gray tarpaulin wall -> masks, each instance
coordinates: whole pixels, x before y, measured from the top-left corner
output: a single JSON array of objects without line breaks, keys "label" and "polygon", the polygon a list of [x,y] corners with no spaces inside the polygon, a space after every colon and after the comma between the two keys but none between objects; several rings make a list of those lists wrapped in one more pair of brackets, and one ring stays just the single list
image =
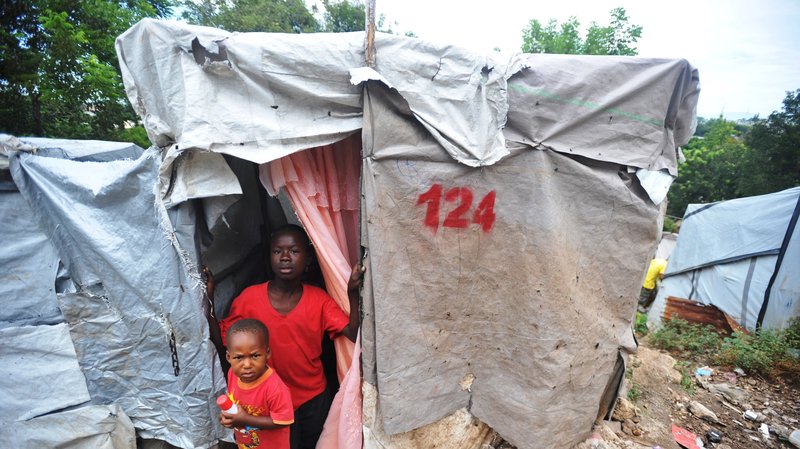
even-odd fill
[{"label": "gray tarpaulin wall", "polygon": [[[0,353],[2,371],[0,440],[13,447],[135,448],[133,424],[139,437],[160,439],[181,447],[210,446],[222,433],[217,421],[212,396],[224,388],[224,378],[212,362],[215,352],[209,347],[207,326],[202,313],[202,293],[188,266],[179,256],[162,227],[167,211],[156,207],[155,193],[160,159],[156,150],[144,151],[135,145],[110,142],[25,139],[21,142],[4,135],[3,144],[14,186],[0,192],[4,243],[0,258],[5,280],[0,285],[2,303],[0,327],[3,343]],[[176,209],[169,212],[176,217],[181,213]]]},{"label": "gray tarpaulin wall", "polygon": [[667,296],[691,299],[703,304],[712,304],[730,316],[746,329],[755,330],[758,325],[768,329],[780,329],[786,327],[791,319],[800,317],[800,227],[797,222],[800,214],[800,186],[774,193],[707,204],[690,204],[685,213],[675,249],[671,256],[656,299],[651,307],[648,319],[658,325],[665,310]]},{"label": "gray tarpaulin wall", "polygon": [[659,206],[676,171],[678,149],[693,133],[698,87],[697,73],[685,60],[545,55],[481,57],[455,47],[434,45],[423,40],[380,34],[376,37],[377,66],[363,69],[364,33],[292,35],[255,33],[234,33],[171,22],[144,20],[118,38],[117,47],[128,96],[144,122],[151,140],[165,149],[160,186],[168,205],[186,200],[166,187],[186,185],[208,197],[227,183],[214,176],[197,176],[187,185],[183,175],[209,165],[185,162],[186,155],[222,153],[262,164],[302,149],[333,143],[361,129],[363,138],[362,245],[369,248],[367,284],[364,291],[363,366],[365,390],[377,388],[378,421],[365,421],[365,446],[394,446],[380,435],[408,432],[464,409],[520,447],[567,447],[586,436],[601,408],[602,396],[617,374],[620,354],[636,349],[630,325],[646,264],[657,243]]}]

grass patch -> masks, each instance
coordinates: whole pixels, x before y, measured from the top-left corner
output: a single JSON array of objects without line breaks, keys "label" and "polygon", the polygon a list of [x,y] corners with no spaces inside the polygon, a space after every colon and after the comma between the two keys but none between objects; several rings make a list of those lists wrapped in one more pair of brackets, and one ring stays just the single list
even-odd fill
[{"label": "grass patch", "polygon": [[647,315],[643,313],[637,311],[634,326],[634,330],[636,334],[641,335],[647,335],[649,331],[647,324]]},{"label": "grass patch", "polygon": [[627,397],[630,401],[635,402],[641,397],[641,388],[636,381],[631,380],[629,384],[629,388],[627,393]]},{"label": "grass patch", "polygon": [[[718,365],[739,367],[751,373],[766,375],[773,375],[776,369],[785,373],[800,373],[800,318],[792,319],[787,328],[779,331],[771,330],[761,330],[751,334],[736,332],[728,338],[722,338],[712,326],[692,324],[680,319],[673,319],[664,322],[662,328],[649,334],[648,339],[653,346],[672,352],[677,352],[692,358],[709,357]],[[677,367],[682,375],[681,385],[688,390],[694,388],[693,375],[687,362],[679,362]]]},{"label": "grass patch", "polygon": [[696,390],[696,385],[693,378],[690,363],[686,361],[680,361],[676,363],[676,369],[680,372],[681,376],[680,385],[689,395],[693,395]]},{"label": "grass patch", "polygon": [[633,378],[633,369],[638,367],[641,364],[637,362],[638,363],[632,363],[630,366],[626,368],[625,375],[628,385],[627,397],[630,401],[634,402],[641,398],[642,392],[641,386]]}]

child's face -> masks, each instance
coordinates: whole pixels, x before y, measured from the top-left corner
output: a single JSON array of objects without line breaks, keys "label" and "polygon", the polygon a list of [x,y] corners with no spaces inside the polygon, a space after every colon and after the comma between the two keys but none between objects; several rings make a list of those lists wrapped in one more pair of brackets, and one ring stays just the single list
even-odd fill
[{"label": "child's face", "polygon": [[302,276],[310,260],[310,249],[303,239],[294,232],[280,233],[272,238],[271,245],[271,256],[270,260],[272,270],[276,278],[289,281],[297,280]]},{"label": "child's face", "polygon": [[255,381],[261,377],[268,369],[267,360],[271,354],[271,350],[264,340],[263,335],[255,332],[243,331],[245,332],[238,332],[230,336],[227,349],[226,357],[235,375],[245,383],[250,383]]}]

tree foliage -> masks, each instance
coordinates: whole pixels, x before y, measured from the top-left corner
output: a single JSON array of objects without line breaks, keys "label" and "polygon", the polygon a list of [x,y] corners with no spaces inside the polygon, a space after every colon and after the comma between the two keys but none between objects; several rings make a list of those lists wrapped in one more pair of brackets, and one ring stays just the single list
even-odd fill
[{"label": "tree foliage", "polygon": [[[0,40],[0,58],[3,62],[0,68],[0,130],[12,134],[75,138],[121,140],[130,135],[125,125],[135,121],[136,117],[125,96],[114,46],[115,38],[143,17],[157,17],[169,14],[170,0],[139,0],[117,1],[83,0],[77,1],[51,0],[5,1]],[[147,139],[135,143],[149,147]]]},{"label": "tree foliage", "polygon": [[268,32],[301,33],[320,31],[321,26],[302,0],[239,0],[235,1],[223,0],[185,0],[180,3],[183,10],[181,17],[189,23],[224,29],[229,31],[248,32]]},{"label": "tree foliage", "polygon": [[[181,0],[182,13],[180,17],[189,23],[225,29],[230,31],[249,32],[284,32],[291,33],[328,32],[342,32],[363,31],[365,27],[365,4],[357,0],[322,0],[323,10],[320,21],[315,17],[320,14],[315,4],[310,11],[302,0]],[[385,15],[381,14],[376,21],[376,27],[380,32],[394,33],[392,27],[398,23],[388,21]],[[415,36],[413,32],[405,35]]]},{"label": "tree foliage", "polygon": [[774,112],[766,119],[756,119],[736,123],[720,118],[709,120],[700,119],[697,133],[683,149],[686,161],[679,166],[679,175],[668,194],[668,214],[682,217],[689,203],[706,203],[775,192],[800,185],[800,88],[793,93],[789,91],[783,102],[783,110]]},{"label": "tree foliage", "polygon": [[742,162],[743,170],[747,175],[741,180],[740,193],[746,196],[764,194],[800,185],[800,88],[794,92],[788,92],[783,102],[782,110],[773,112],[766,120],[757,120],[746,137],[746,143],[749,148]]},{"label": "tree foliage", "polygon": [[734,123],[721,118],[709,120],[708,130],[703,137],[694,136],[683,149],[686,161],[678,167],[679,173],[668,194],[668,215],[682,216],[688,204],[712,202],[739,197],[736,182],[741,170],[739,164],[745,151],[745,147],[741,134],[735,130]]},{"label": "tree foliage", "polygon": [[365,28],[366,16],[364,4],[347,0],[337,1],[323,0],[323,4],[325,9],[324,16],[324,30],[327,32],[342,32],[363,31]]},{"label": "tree foliage", "polygon": [[629,19],[624,8],[619,7],[612,10],[610,14],[610,25],[602,26],[593,21],[586,32],[585,39],[581,37],[580,24],[576,17],[572,16],[564,23],[560,24],[554,19],[550,19],[545,27],[537,19],[533,19],[523,31],[523,40],[522,51],[528,53],[548,53],[598,55],[627,55],[632,56],[638,54],[635,45],[641,36],[642,26],[629,24]]}]

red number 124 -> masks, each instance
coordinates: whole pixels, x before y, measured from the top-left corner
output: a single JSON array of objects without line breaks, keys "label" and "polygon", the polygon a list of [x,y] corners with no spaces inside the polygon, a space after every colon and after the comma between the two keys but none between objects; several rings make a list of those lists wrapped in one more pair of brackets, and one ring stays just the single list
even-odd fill
[{"label": "red number 124", "polygon": [[[467,228],[469,224],[469,212],[472,207],[473,199],[473,191],[467,187],[455,187],[448,190],[443,194],[443,188],[441,184],[433,184],[429,190],[418,197],[417,205],[427,203],[427,209],[424,221],[425,226],[431,227],[436,233],[439,226],[441,201],[443,196],[445,201],[449,203],[456,203],[455,207],[448,212],[442,224],[444,227],[461,228]],[[496,193],[494,189],[483,197],[472,215],[472,223],[478,224],[484,232],[488,232],[493,226],[496,217],[494,211]]]}]

